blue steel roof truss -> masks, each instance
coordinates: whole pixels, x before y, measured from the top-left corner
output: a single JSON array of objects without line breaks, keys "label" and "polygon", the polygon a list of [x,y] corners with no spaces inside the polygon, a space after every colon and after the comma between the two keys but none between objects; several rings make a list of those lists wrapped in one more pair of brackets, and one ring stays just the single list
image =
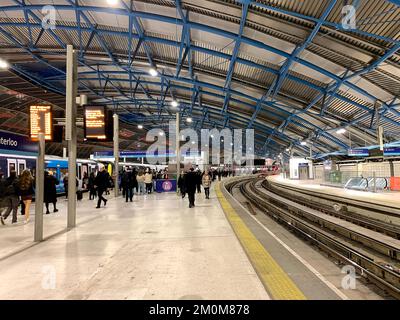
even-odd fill
[{"label": "blue steel roof truss", "polygon": [[[295,119],[305,121],[300,115],[305,113],[323,98],[325,102],[321,110],[321,115],[323,115],[332,99],[337,98],[368,112],[368,114],[353,121],[344,124],[343,126],[354,124],[368,116],[372,116],[375,111],[339,95],[338,91],[342,84],[376,101],[375,97],[348,81],[355,77],[370,72],[400,49],[400,41],[381,37],[358,30],[351,31],[393,43],[386,53],[362,70],[349,75],[348,72],[341,78],[309,62],[298,58],[298,54],[307,48],[322,26],[334,27],[338,30],[342,30],[341,26],[325,20],[337,1],[332,0],[327,7],[321,18],[307,16],[248,0],[242,1],[242,15],[238,34],[232,33],[189,21],[188,14],[184,15],[180,1],[176,1],[180,19],[174,19],[160,15],[136,11],[132,4],[129,8],[123,1],[124,9],[104,8],[100,7],[79,5],[78,1],[66,0],[70,5],[54,5],[57,10],[75,10],[77,26],[68,28],[78,30],[79,42],[80,64],[96,72],[100,87],[105,80],[104,89],[108,86],[112,87],[119,95],[136,106],[140,103],[136,96],[138,88],[147,96],[148,102],[152,101],[159,107],[158,120],[165,109],[165,98],[168,90],[172,90],[171,80],[181,81],[180,73],[186,59],[190,61],[192,50],[201,50],[211,54],[216,54],[210,50],[193,47],[190,40],[190,30],[193,28],[215,33],[231,39],[235,41],[235,46],[232,53],[224,87],[216,89],[224,94],[223,106],[221,113],[224,117],[223,127],[227,126],[230,118],[235,119],[234,115],[228,112],[229,102],[237,92],[231,92],[231,84],[236,63],[244,63],[243,59],[238,58],[239,49],[242,42],[276,53],[287,59],[285,63],[279,71],[273,70],[276,78],[268,90],[257,102],[254,113],[248,124],[248,128],[255,127],[257,116],[264,105],[278,109],[278,105],[274,103],[285,80],[290,79],[309,86],[310,84],[289,74],[290,67],[293,62],[302,64],[332,79],[333,83],[327,88],[319,88],[320,95],[304,109],[285,118],[280,126],[273,129],[260,125],[270,134],[261,151],[271,142],[274,135],[307,152],[300,144],[283,133],[290,122],[298,124]],[[291,55],[243,36],[246,19],[250,5],[291,15],[304,19],[315,22],[315,26],[310,35],[303,44],[295,49]],[[175,76],[161,75],[160,99],[155,99],[144,86],[144,82],[132,67],[134,61],[140,47],[144,48],[148,60],[151,65],[155,65],[148,45],[149,41],[167,42],[171,45],[179,46],[179,57]],[[130,27],[127,33],[129,46],[128,51],[128,65],[123,65],[115,58],[102,37],[107,32],[94,26],[84,12],[111,12],[118,15],[128,15]],[[1,11],[12,11],[23,10],[25,19],[24,26],[28,28],[29,38],[29,48],[23,45],[3,28],[8,23],[0,23],[0,33],[18,47],[24,50],[36,60],[57,71],[60,75],[59,80],[65,77],[65,72],[55,67],[32,51],[37,48],[37,44],[44,33],[48,32],[62,48],[66,49],[66,44],[50,29],[45,31],[41,28],[38,37],[35,42],[32,36],[32,29],[40,27],[40,20],[32,11],[39,10],[43,6],[27,5],[24,0],[12,0],[17,5],[1,7]],[[85,58],[85,54],[95,36],[113,65],[129,75],[131,95],[127,95],[122,89],[115,85],[113,81],[121,81],[110,76],[88,64]],[[180,43],[146,36],[142,28],[138,18],[149,19],[171,23],[176,23],[182,26],[182,34]],[[210,110],[201,104],[201,96],[204,92],[202,87],[208,87],[203,83],[199,83],[193,76],[193,65],[189,63],[191,79],[185,79],[185,83],[191,83],[193,92],[190,107],[190,116],[194,108],[201,109],[202,117],[196,118],[197,124],[203,124],[208,118]],[[39,85],[59,93],[64,93],[56,87],[51,79],[42,79],[14,64],[13,69],[27,77]],[[395,98],[391,104],[384,103],[380,112],[381,120],[397,125],[398,123],[384,116],[387,111],[399,116],[400,112],[395,109]],[[94,90],[80,81],[80,86],[98,97],[103,98],[114,104],[122,103],[120,99],[111,99],[103,93]],[[318,136],[323,136],[341,148],[349,147],[326,131],[322,131],[315,128]],[[81,19],[88,25],[91,33],[87,45],[83,47],[82,36],[83,30]],[[133,39],[137,39],[138,43],[134,51],[132,47]],[[262,69],[267,69],[252,63],[244,62]],[[126,36],[125,32],[113,32],[119,35]],[[180,108],[181,112],[186,110],[183,104]],[[30,22],[29,17],[33,18],[37,23]],[[132,33],[134,27],[137,34]],[[272,101],[266,101],[272,96]]]}]

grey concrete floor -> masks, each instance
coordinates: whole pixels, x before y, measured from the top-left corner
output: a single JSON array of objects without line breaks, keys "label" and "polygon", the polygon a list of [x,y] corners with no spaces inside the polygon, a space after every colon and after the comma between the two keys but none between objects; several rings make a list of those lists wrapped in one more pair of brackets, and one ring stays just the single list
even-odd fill
[{"label": "grey concrete floor", "polygon": [[46,241],[39,244],[33,244],[33,221],[27,225],[6,226],[0,228],[0,299],[207,299],[269,299],[268,295],[255,272],[226,219],[213,191],[210,199],[206,201],[203,194],[199,195],[194,209],[189,209],[187,199],[183,200],[173,194],[155,194],[143,196],[135,196],[134,203],[126,203],[121,199],[110,199],[106,208],[95,210],[95,202],[85,199],[78,204],[78,224],[76,229],[66,232],[66,200],[60,199],[59,203],[60,213],[45,216],[44,220]]}]

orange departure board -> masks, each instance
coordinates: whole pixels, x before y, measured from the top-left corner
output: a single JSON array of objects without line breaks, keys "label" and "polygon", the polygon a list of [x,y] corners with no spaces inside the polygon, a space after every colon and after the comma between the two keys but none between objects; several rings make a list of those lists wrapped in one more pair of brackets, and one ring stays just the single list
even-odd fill
[{"label": "orange departure board", "polygon": [[39,133],[45,133],[45,140],[51,141],[53,137],[53,127],[52,110],[52,106],[30,106],[30,136],[32,140],[37,141]]},{"label": "orange departure board", "polygon": [[106,130],[107,120],[107,116],[105,111],[105,106],[85,106],[85,115],[84,119],[85,125],[85,138],[89,140],[107,140]]}]

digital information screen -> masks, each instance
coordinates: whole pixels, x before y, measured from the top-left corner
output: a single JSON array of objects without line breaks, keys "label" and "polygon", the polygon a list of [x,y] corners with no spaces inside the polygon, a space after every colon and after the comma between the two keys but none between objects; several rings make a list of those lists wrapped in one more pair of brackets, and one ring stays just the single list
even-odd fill
[{"label": "digital information screen", "polygon": [[106,129],[107,120],[105,106],[85,106],[85,115],[84,119],[85,127],[85,138],[89,140],[107,140]]},{"label": "digital information screen", "polygon": [[39,133],[45,133],[45,140],[51,141],[53,138],[53,127],[52,110],[52,106],[30,106],[30,136],[32,140],[37,141]]}]

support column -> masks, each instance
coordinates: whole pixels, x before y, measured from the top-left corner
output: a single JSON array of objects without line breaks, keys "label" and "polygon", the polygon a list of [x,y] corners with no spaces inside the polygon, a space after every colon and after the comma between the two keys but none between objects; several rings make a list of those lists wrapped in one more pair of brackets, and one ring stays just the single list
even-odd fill
[{"label": "support column", "polygon": [[177,172],[177,179],[179,179],[180,173],[180,161],[181,163],[180,157],[181,159],[180,150],[180,116],[179,109],[176,114],[176,137],[175,135],[176,141],[176,154]]},{"label": "support column", "polygon": [[67,225],[69,229],[76,227],[76,170],[77,148],[77,135],[76,120],[77,112],[76,107],[77,85],[78,81],[77,72],[77,54],[74,50],[72,45],[67,45],[67,63],[66,98],[66,139],[68,143],[68,217]]},{"label": "support column", "polygon": [[114,187],[115,197],[119,197],[119,187],[118,183],[119,177],[119,116],[115,113],[113,117],[114,123],[114,156],[115,160],[114,167]]},{"label": "support column", "polygon": [[45,137],[44,133],[39,133],[39,152],[37,161],[36,166],[36,176],[35,199],[35,222],[34,237],[34,241],[37,242],[43,241],[43,220],[44,186],[44,181],[45,159]]}]

